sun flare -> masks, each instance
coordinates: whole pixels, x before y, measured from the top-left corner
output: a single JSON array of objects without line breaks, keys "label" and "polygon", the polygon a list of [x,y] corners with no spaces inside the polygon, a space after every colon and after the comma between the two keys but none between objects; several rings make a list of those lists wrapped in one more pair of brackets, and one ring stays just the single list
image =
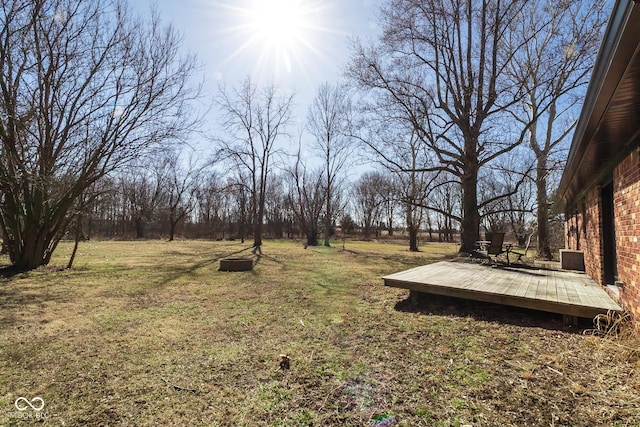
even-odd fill
[{"label": "sun flare", "polygon": [[316,0],[244,0],[232,8],[239,20],[238,24],[233,30],[236,36],[241,36],[244,40],[235,52],[233,56],[248,52],[258,52],[255,61],[255,67],[263,70],[270,66],[274,66],[276,74],[283,71],[290,72],[296,63],[302,68],[310,55],[319,54],[318,43],[319,33],[328,32],[327,28],[321,25],[322,19],[326,6]]},{"label": "sun flare", "polygon": [[299,1],[293,0],[272,0],[268,1],[262,0],[255,2],[250,14],[250,24],[258,37],[263,38],[266,43],[277,45],[293,43],[302,38],[304,34],[304,30],[306,26],[304,12]]},{"label": "sun flare", "polygon": [[310,10],[305,7],[301,0],[253,0],[248,15],[248,27],[253,36],[254,41],[262,43],[262,55],[275,57],[276,61],[284,65],[287,72],[291,72],[293,55],[297,55],[302,46],[309,44],[308,37],[308,32],[311,27],[309,19]]}]

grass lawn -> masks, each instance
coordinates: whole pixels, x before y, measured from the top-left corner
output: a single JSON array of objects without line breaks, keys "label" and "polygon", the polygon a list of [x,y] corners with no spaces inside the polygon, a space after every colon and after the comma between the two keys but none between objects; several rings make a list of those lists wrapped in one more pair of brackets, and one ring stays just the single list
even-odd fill
[{"label": "grass lawn", "polygon": [[[340,241],[332,248],[304,248],[297,242],[268,241],[253,272],[218,272],[219,258],[246,248],[238,242],[177,241],[134,241],[81,243],[74,270],[47,268],[0,280],[0,425],[26,425],[37,419],[51,425],[298,426],[635,426],[640,425],[640,357],[632,342],[583,335],[575,328],[564,327],[559,316],[483,304],[432,298],[419,310],[408,303],[408,291],[383,287],[380,276],[437,260],[455,251],[455,245],[425,244],[421,253],[409,253],[403,245],[348,241],[344,252]],[[22,396],[38,407],[41,396],[45,408],[37,413],[29,407],[19,412],[14,403]],[[52,264],[65,265],[72,245],[62,244]],[[288,371],[278,368],[282,352],[291,358]]]}]

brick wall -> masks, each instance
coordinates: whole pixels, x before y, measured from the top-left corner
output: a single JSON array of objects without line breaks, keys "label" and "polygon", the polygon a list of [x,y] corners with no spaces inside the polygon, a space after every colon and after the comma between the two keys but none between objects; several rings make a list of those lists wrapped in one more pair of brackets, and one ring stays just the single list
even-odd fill
[{"label": "brick wall", "polygon": [[[640,321],[640,152],[636,149],[615,168],[613,177],[614,193],[614,209],[616,241],[616,254],[618,278],[624,285],[616,298],[621,305],[632,314],[636,321]],[[584,254],[586,271],[594,280],[603,285],[603,248],[601,236],[601,187],[596,187],[590,191],[567,218],[565,226],[565,244],[568,249],[582,250]]]},{"label": "brick wall", "polygon": [[601,228],[600,187],[596,187],[589,192],[583,201],[578,204],[577,209],[567,220],[565,226],[566,240],[565,238],[566,248],[576,250],[580,250],[584,252],[585,267],[586,273],[599,283],[603,282],[603,273]]},{"label": "brick wall", "polygon": [[581,232],[582,217],[580,213],[578,212],[567,215],[565,223],[565,248],[575,250],[579,250],[581,240],[584,238]]},{"label": "brick wall", "polygon": [[614,172],[614,194],[618,280],[622,281],[624,285],[620,292],[620,302],[623,307],[632,313],[635,320],[640,319],[640,156],[638,151],[633,151],[627,158],[618,165]]},{"label": "brick wall", "polygon": [[585,236],[581,250],[585,252],[585,266],[586,272],[599,283],[603,285],[603,257],[601,203],[601,188],[598,186],[589,192],[585,200],[584,206],[585,212],[585,221],[584,228],[586,229]]}]

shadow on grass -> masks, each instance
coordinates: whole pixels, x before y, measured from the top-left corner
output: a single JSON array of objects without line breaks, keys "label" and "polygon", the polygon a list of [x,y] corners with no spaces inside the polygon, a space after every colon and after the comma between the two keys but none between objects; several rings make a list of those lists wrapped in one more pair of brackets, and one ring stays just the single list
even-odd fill
[{"label": "shadow on grass", "polygon": [[[10,279],[20,273],[20,271],[11,265],[9,266],[0,267],[0,278],[3,279]],[[6,280],[2,280],[2,284],[5,284]]]},{"label": "shadow on grass", "polygon": [[237,255],[252,249],[252,247],[248,247],[232,252],[214,256],[192,264],[187,266],[172,266],[167,275],[162,282],[167,284],[186,274],[195,274],[196,271],[200,269],[214,264],[222,259]]},{"label": "shadow on grass", "polygon": [[263,259],[273,262],[280,265],[284,265],[284,262],[273,257],[263,254],[258,254],[260,255],[256,255],[256,259],[254,263],[254,265],[258,265],[262,260]]},{"label": "shadow on grass", "polygon": [[[12,285],[15,280],[24,276],[28,277],[33,272],[24,272],[10,266],[0,267],[0,328],[11,327],[19,322],[21,309],[28,307],[40,307],[47,303],[68,303],[84,296],[82,292],[76,293],[70,290],[68,286],[59,286],[45,282],[40,282],[37,277],[33,279],[32,284],[27,287]],[[184,265],[176,265],[169,262],[159,262],[151,266],[129,265],[114,265],[109,267],[104,280],[108,280],[110,270],[119,275],[126,275],[130,272],[135,272],[146,275],[147,279],[146,283],[155,283],[150,286],[158,289],[171,284],[181,277],[196,274],[198,270],[215,264],[222,259],[243,253],[252,249],[252,246],[231,252],[211,255],[202,260]],[[82,267],[74,267],[70,271],[61,266],[49,265],[33,270],[34,273],[39,273],[55,274],[63,271],[78,272],[86,269]],[[134,288],[129,289],[130,295],[145,294],[149,292],[149,286],[138,290]],[[189,254],[176,252],[163,254],[168,257],[178,256],[182,257]],[[112,296],[112,291],[107,288],[103,292]],[[272,258],[261,255],[267,259]]]},{"label": "shadow on grass", "polygon": [[397,303],[394,308],[399,312],[415,313],[426,315],[433,315],[469,318],[476,320],[525,327],[535,327],[566,332],[581,333],[584,329],[592,328],[592,323],[589,319],[579,318],[578,326],[568,326],[564,324],[562,315],[553,313],[497,304],[429,294],[420,294],[416,305],[410,297]]},{"label": "shadow on grass", "polygon": [[8,280],[3,280],[0,286],[0,328],[7,327],[16,324],[19,320],[16,314],[23,308],[29,306],[34,306],[38,307],[51,302],[59,304],[70,302],[75,297],[72,293],[61,290],[57,290],[54,286],[47,285],[42,287],[25,289],[11,286]]},{"label": "shadow on grass", "polygon": [[[163,284],[168,284],[186,274],[195,274],[197,270],[214,264],[225,258],[231,257],[252,250],[254,246],[250,246],[245,248],[232,252],[214,256],[214,257],[189,265],[190,266],[178,267],[172,266],[163,280]],[[259,264],[263,259],[271,261],[278,264],[284,264],[283,262],[262,253],[256,254],[250,253],[246,258],[254,258],[254,266]],[[224,272],[227,273],[237,273],[235,272]]]}]

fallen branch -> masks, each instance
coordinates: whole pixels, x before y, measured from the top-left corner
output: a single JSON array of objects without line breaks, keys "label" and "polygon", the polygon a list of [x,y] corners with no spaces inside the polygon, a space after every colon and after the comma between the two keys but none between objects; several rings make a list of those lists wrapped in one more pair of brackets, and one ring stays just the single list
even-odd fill
[{"label": "fallen branch", "polygon": [[547,366],[548,369],[553,372],[561,376],[563,376],[563,373],[549,366]]}]

